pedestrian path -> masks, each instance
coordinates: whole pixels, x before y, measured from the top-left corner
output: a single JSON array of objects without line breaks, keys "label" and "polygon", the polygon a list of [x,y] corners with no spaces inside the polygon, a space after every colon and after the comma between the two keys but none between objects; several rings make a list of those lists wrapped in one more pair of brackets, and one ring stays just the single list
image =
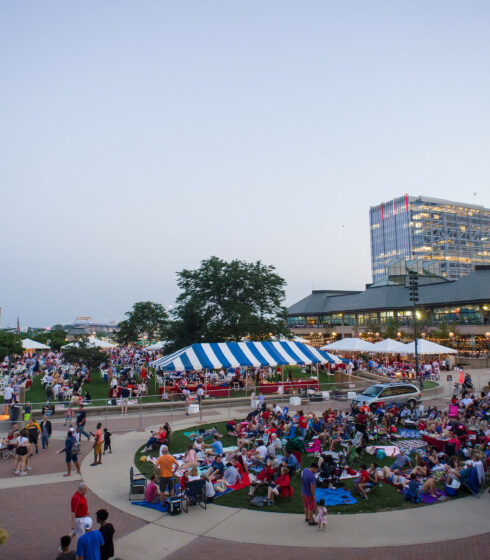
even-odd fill
[{"label": "pedestrian path", "polygon": [[[126,555],[127,559],[138,557],[157,560],[200,537],[208,537],[236,542],[268,545],[320,547],[331,546],[342,548],[360,547],[401,546],[420,543],[429,543],[464,538],[487,533],[489,528],[488,521],[490,514],[490,496],[487,492],[480,498],[471,497],[421,508],[367,514],[333,515],[329,517],[329,529],[327,533],[313,530],[304,524],[303,515],[274,513],[236,508],[232,508],[211,504],[206,511],[199,508],[191,508],[189,514],[178,516],[170,516],[154,510],[132,506],[128,500],[129,472],[136,449],[145,442],[145,433],[131,432],[114,437],[113,454],[105,457],[103,469],[86,467],[91,459],[86,457],[83,463],[84,480],[92,491],[105,501],[118,508],[150,524],[124,537],[118,544],[118,550],[125,550],[125,546],[139,550],[139,556]],[[175,422],[173,428],[177,430],[196,425],[197,419],[191,418]],[[206,417],[207,422],[222,420],[221,415]],[[231,416],[240,416],[240,409],[231,409]]]},{"label": "pedestrian path", "polygon": [[70,477],[64,477],[64,472],[59,472],[55,473],[49,473],[49,474],[20,476],[12,474],[11,477],[0,478],[0,490],[11,488],[22,487],[46,484],[50,484],[62,482],[66,482],[70,480],[82,480],[82,477],[76,473],[71,475]]}]

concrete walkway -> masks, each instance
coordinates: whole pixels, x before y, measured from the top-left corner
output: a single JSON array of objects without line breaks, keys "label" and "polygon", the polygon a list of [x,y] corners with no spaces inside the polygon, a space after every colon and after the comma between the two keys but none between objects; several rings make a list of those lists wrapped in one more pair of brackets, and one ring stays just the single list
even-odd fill
[{"label": "concrete walkway", "polygon": [[[90,457],[85,458],[82,468],[84,480],[92,491],[105,501],[127,513],[146,521],[148,525],[121,538],[116,544],[122,559],[160,560],[198,537],[207,537],[235,542],[267,545],[350,548],[355,547],[391,547],[452,540],[489,533],[490,496],[487,492],[480,498],[471,497],[416,509],[398,510],[373,514],[333,515],[328,518],[329,530],[326,534],[304,525],[303,515],[273,513],[226,507],[212,504],[205,511],[197,507],[190,508],[189,513],[174,517],[149,509],[131,505],[128,499],[129,469],[133,464],[134,452],[145,442],[146,434],[131,432],[114,437],[113,454],[105,456],[105,468],[89,467]],[[199,418],[193,417],[174,422],[173,428],[177,430],[196,425]],[[223,421],[223,415],[215,414],[206,417],[206,422]],[[232,416],[243,415],[242,409],[231,409]]]}]

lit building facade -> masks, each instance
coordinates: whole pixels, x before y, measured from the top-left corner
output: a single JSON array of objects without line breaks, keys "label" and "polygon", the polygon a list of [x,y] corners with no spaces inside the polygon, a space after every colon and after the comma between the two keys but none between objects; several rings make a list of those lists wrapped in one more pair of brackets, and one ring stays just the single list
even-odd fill
[{"label": "lit building facade", "polygon": [[[398,274],[368,286],[365,291],[349,292],[326,290],[316,290],[287,309],[287,325],[296,335],[309,338],[310,342],[321,344],[334,339],[364,335],[376,338],[389,326],[396,327],[400,336],[410,336],[413,331],[413,308],[409,295],[408,278]],[[448,331],[448,340],[440,340],[442,344],[451,342],[449,332],[458,337],[461,347],[486,349],[490,347],[490,265],[477,265],[475,271],[454,282],[437,276],[425,268],[419,273],[418,284],[419,300],[416,311],[417,319],[427,327],[428,332]]]},{"label": "lit building facade", "polygon": [[458,279],[473,271],[476,265],[490,264],[490,210],[482,206],[460,203],[421,196],[417,197],[405,195],[390,201],[370,208],[370,220],[371,254],[373,281],[377,282],[388,275],[388,268],[395,261],[399,259],[430,261],[437,263],[441,275],[449,280]]}]

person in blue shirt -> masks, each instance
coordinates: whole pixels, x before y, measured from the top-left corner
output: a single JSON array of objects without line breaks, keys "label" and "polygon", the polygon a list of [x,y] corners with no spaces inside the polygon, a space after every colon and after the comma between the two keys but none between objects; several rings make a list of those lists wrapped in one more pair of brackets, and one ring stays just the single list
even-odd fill
[{"label": "person in blue shirt", "polygon": [[214,441],[209,445],[206,446],[212,449],[211,455],[223,455],[223,446],[218,436],[214,434],[213,439]]},{"label": "person in blue shirt", "polygon": [[413,472],[410,476],[410,480],[404,496],[405,501],[410,501],[413,503],[418,503],[421,499],[419,491],[419,484],[416,479],[416,476]]},{"label": "person in blue shirt", "polygon": [[294,454],[293,454],[289,451],[285,450],[285,457],[283,462],[283,466],[285,466],[289,468],[291,475],[293,475],[295,471],[299,469],[300,467],[299,463],[297,459]]},{"label": "person in blue shirt", "polygon": [[222,479],[225,470],[225,466],[222,460],[221,455],[217,455],[210,468],[208,471],[208,477],[210,481]]},{"label": "person in blue shirt", "polygon": [[100,549],[104,544],[104,540],[99,530],[92,530],[92,519],[89,517],[85,517],[84,522],[85,534],[80,537],[77,544],[76,553],[78,560],[100,560]]}]

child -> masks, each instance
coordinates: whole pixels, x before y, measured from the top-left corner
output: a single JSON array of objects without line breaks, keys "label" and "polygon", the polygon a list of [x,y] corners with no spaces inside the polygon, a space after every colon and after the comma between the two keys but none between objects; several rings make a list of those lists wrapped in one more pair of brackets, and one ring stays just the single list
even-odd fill
[{"label": "child", "polygon": [[318,503],[316,514],[316,521],[318,525],[318,529],[321,530],[326,531],[326,521],[327,509],[325,506],[325,501],[324,499],[320,499]]},{"label": "child", "polygon": [[109,453],[112,453],[111,442],[111,435],[112,435],[108,430],[107,428],[104,428],[103,432],[104,448],[103,453],[105,456],[106,451],[109,450]]},{"label": "child", "polygon": [[114,549],[113,536],[115,531],[113,525],[107,522],[108,517],[108,513],[106,509],[101,509],[96,512],[97,523],[98,522],[100,526],[99,530],[102,535],[104,541],[104,545],[100,547],[100,560],[108,560],[114,556]]},{"label": "child", "polygon": [[74,551],[69,550],[71,542],[71,537],[67,535],[61,537],[60,541],[60,545],[59,549],[60,553],[56,558],[56,560],[76,560],[76,556]]},{"label": "child", "polygon": [[65,416],[64,427],[68,422],[71,427],[73,415],[73,410],[71,406],[71,404],[69,404]]}]

